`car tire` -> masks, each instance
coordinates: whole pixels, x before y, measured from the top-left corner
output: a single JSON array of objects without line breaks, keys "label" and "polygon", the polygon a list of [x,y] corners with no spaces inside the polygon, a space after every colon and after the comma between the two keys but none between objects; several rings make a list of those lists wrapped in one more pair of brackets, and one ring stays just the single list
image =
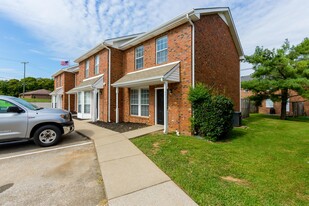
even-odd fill
[{"label": "car tire", "polygon": [[56,145],[59,141],[61,137],[61,133],[60,129],[56,126],[52,125],[47,125],[40,127],[35,131],[33,139],[36,145],[40,146],[45,147]]}]

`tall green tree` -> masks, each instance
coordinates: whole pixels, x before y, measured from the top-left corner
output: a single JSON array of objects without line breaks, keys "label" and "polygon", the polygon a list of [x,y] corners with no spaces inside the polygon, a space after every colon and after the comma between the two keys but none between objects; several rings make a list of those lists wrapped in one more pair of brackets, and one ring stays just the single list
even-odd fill
[{"label": "tall green tree", "polygon": [[54,80],[49,78],[37,78],[37,84],[39,89],[45,89],[51,91],[55,90],[54,89]]},{"label": "tall green tree", "polygon": [[15,79],[7,80],[0,80],[0,94],[4,95],[15,96],[19,96],[19,94],[23,92],[23,83],[25,80],[26,88],[25,92],[27,92],[40,89],[46,89],[52,91],[54,88],[54,83],[53,79],[45,78],[41,78],[27,77],[27,78],[20,80]]},{"label": "tall green tree", "polygon": [[253,64],[254,73],[252,75],[253,80],[241,83],[243,89],[251,90],[254,94],[253,99],[261,103],[262,100],[270,98],[274,101],[281,102],[281,119],[286,119],[286,106],[289,98],[292,97],[288,91],[293,90],[303,97],[309,99],[309,39],[305,38],[301,43],[296,46],[291,46],[287,39],[281,47],[282,48],[269,50],[262,47],[256,47],[254,54],[249,56],[245,56],[245,62]]},{"label": "tall green tree", "polygon": [[11,79],[7,81],[6,85],[7,89],[7,93],[5,95],[13,96],[18,97],[19,95],[22,91],[22,86],[21,82],[17,79]]}]

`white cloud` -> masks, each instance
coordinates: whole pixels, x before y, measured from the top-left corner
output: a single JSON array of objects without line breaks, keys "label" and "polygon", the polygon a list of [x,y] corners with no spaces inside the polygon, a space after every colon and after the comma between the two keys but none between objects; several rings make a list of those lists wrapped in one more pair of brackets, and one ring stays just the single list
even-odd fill
[{"label": "white cloud", "polygon": [[280,1],[266,0],[263,1],[257,0],[248,1],[244,0],[214,0],[204,1],[198,0],[194,1],[186,0],[182,1],[176,0],[158,0],[144,1],[110,0],[105,1],[89,0],[55,0],[51,1],[33,0],[1,0],[0,8],[0,12],[12,19],[26,28],[44,42],[46,48],[54,52],[52,55],[59,56],[70,59],[74,59],[106,38],[147,31],[164,22],[193,8],[203,7],[226,6],[230,7],[244,50],[246,54],[251,54],[256,46],[262,46],[270,48],[279,47],[283,42],[285,38],[289,38],[292,44],[297,44],[309,34],[309,1],[305,0],[278,0]]}]

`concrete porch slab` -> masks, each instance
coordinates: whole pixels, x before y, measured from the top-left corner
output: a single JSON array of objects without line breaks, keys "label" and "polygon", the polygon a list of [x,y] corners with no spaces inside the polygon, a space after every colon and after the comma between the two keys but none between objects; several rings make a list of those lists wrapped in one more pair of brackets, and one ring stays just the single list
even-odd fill
[{"label": "concrete porch slab", "polygon": [[109,200],[109,206],[124,206],[128,205],[141,206],[147,205],[156,206],[198,206],[192,199],[188,197],[186,193],[181,190],[173,181],[169,181],[161,184],[156,185],[133,193]]},{"label": "concrete porch slab", "polygon": [[143,154],[138,155],[124,158],[100,163],[102,174],[106,188],[106,192],[108,199],[116,198],[121,196],[159,184],[170,180],[170,178],[164,173],[150,160]]},{"label": "concrete porch slab", "polygon": [[[97,153],[99,160],[100,163],[103,162],[118,159],[126,157],[134,156],[135,155],[142,154],[142,153],[134,144],[127,140],[123,140],[125,141],[120,141],[108,144],[102,145],[97,147]],[[118,135],[121,137],[122,137],[120,134]]]}]

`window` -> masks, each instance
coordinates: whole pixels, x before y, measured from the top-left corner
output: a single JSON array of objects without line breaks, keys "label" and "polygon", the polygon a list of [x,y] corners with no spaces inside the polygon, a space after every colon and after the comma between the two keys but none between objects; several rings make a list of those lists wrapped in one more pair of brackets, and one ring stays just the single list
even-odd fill
[{"label": "window", "polygon": [[132,89],[130,93],[130,107],[131,115],[138,115],[138,90],[136,89]]},{"label": "window", "polygon": [[89,114],[90,112],[90,92],[88,91],[89,92],[84,92],[84,113],[85,113]]},{"label": "window", "polygon": [[95,58],[95,64],[94,71],[95,75],[99,74],[99,55],[96,55]]},{"label": "window", "polygon": [[0,113],[7,113],[7,109],[12,106],[16,106],[14,105],[13,104],[9,102],[4,100],[0,100]]},{"label": "window", "polygon": [[144,61],[143,57],[144,59],[144,47],[142,46],[140,46],[136,48],[135,51],[135,69],[139,69],[143,68]]},{"label": "window", "polygon": [[85,77],[86,79],[89,75],[89,60],[87,60],[85,64]]},{"label": "window", "polygon": [[290,102],[288,98],[286,106],[286,112],[289,112],[290,110]]},{"label": "window", "polygon": [[59,78],[59,86],[62,86],[62,75],[60,73]]},{"label": "window", "polygon": [[266,99],[266,107],[269,108],[273,108],[274,105],[272,100],[270,99]]},{"label": "window", "polygon": [[82,113],[82,103],[81,96],[82,98],[81,94],[82,96],[81,92],[78,92],[78,112],[81,113]]},{"label": "window", "polygon": [[149,116],[149,90],[147,89],[141,89],[141,116]]},{"label": "window", "polygon": [[142,116],[149,116],[149,89],[131,89],[130,96],[130,107],[131,115]]},{"label": "window", "polygon": [[162,63],[167,62],[167,52],[168,54],[167,45],[168,47],[167,42],[167,36],[164,36],[156,40],[156,60],[157,64],[161,64]]}]

